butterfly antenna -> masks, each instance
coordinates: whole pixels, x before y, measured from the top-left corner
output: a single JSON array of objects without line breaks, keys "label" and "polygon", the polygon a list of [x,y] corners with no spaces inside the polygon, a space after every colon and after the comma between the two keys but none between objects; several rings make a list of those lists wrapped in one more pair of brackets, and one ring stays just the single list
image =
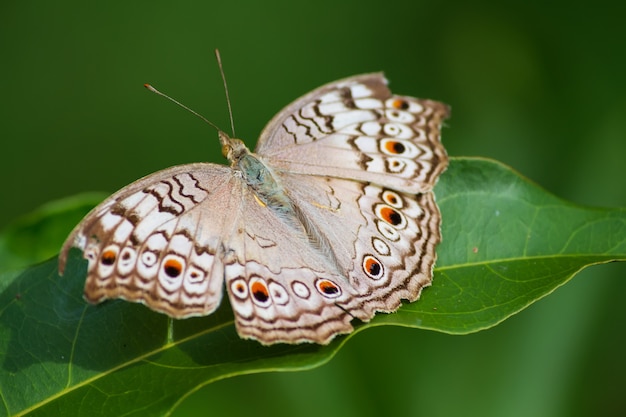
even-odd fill
[{"label": "butterfly antenna", "polygon": [[223,82],[229,114],[231,126],[231,129],[233,137],[236,137],[234,124],[233,115],[229,93],[221,59],[221,57],[218,49],[215,49],[215,53],[218,65]]},{"label": "butterfly antenna", "polygon": [[224,132],[220,128],[203,116],[190,108],[171,97],[161,92],[149,84],[144,84],[145,88],[154,93],[165,98],[186,110],[199,118],[214,128],[219,132]]}]

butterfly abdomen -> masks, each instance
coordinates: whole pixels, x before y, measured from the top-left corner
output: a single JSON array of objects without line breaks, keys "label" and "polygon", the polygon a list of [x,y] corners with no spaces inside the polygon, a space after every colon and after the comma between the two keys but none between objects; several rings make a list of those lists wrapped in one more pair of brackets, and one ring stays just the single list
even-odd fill
[{"label": "butterfly abdomen", "polygon": [[306,236],[312,248],[320,254],[339,272],[343,274],[347,272],[340,268],[329,242],[315,224],[311,223],[303,213],[297,207],[286,193],[283,187],[269,167],[252,154],[246,154],[239,159],[238,164],[241,170],[243,179],[253,192],[257,200],[261,205],[274,212],[285,222],[301,232],[300,236]]}]

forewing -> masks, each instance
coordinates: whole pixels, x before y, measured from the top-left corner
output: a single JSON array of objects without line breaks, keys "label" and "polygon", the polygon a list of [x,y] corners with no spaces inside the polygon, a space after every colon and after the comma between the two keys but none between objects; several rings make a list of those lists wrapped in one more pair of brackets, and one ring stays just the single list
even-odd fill
[{"label": "forewing", "polygon": [[223,290],[223,236],[232,235],[233,217],[239,216],[241,204],[241,182],[229,167],[212,164],[189,164],[160,171],[137,181],[114,194],[90,212],[67,238],[59,257],[59,271],[63,272],[69,250],[73,246],[81,249],[88,262],[88,271],[84,295],[89,302],[97,303],[107,299],[118,298],[144,303],[152,309],[177,318],[209,314],[219,305]]},{"label": "forewing", "polygon": [[350,179],[377,184],[406,193],[416,193],[431,190],[442,171],[447,167],[448,159],[440,140],[440,128],[450,109],[440,102],[390,94],[387,83],[381,72],[352,77],[323,86],[295,101],[275,116],[266,127],[261,135],[256,151],[275,170],[302,174],[327,176]]}]

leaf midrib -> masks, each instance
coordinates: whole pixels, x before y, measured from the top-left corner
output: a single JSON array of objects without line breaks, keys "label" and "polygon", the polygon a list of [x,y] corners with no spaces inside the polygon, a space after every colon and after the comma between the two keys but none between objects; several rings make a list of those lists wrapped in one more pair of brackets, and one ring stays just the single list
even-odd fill
[{"label": "leaf midrib", "polygon": [[620,254],[613,254],[582,253],[578,254],[561,254],[537,256],[522,256],[487,260],[483,261],[469,262],[444,266],[435,266],[435,271],[444,271],[462,268],[480,266],[488,266],[494,264],[498,264],[511,262],[530,261],[549,259],[559,259],[583,257],[602,258],[602,261],[619,260],[626,256],[626,253]]}]

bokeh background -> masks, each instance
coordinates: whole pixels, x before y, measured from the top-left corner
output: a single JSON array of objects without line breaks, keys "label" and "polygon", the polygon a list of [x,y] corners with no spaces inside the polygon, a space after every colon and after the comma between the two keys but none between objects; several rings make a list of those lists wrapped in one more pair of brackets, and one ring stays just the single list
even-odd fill
[{"label": "bokeh background", "polygon": [[[454,114],[442,136],[451,156],[486,156],[504,162],[557,195],[577,203],[593,206],[626,206],[626,13],[621,3],[601,0],[590,3],[563,1],[330,1],[160,1],[142,2],[26,1],[4,0],[0,7],[0,228],[43,203],[85,191],[113,191],[146,174],[179,163],[221,160],[216,132],[188,114],[143,89],[142,84],[148,81],[228,129],[227,106],[212,49],[221,48],[238,134],[252,147],[262,127],[280,108],[307,91],[332,80],[364,72],[384,70],[395,92],[441,100],[451,104]],[[626,294],[625,265],[613,264],[589,268],[551,295],[493,329],[464,337],[382,326],[356,335],[329,364],[307,372],[250,375],[219,381],[200,389],[181,404],[174,416],[212,415],[337,416],[423,415],[428,416],[610,416],[626,414]]]}]

